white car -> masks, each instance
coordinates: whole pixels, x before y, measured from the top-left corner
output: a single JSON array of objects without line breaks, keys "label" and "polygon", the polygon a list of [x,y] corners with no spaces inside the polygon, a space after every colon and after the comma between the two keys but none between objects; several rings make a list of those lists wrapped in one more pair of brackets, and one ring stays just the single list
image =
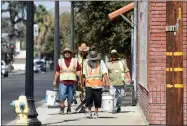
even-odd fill
[{"label": "white car", "polygon": [[1,62],[1,73],[4,77],[8,77],[8,66],[3,59]]},{"label": "white car", "polygon": [[37,64],[34,64],[33,66],[33,70],[36,74],[37,73],[40,71],[39,68]]}]

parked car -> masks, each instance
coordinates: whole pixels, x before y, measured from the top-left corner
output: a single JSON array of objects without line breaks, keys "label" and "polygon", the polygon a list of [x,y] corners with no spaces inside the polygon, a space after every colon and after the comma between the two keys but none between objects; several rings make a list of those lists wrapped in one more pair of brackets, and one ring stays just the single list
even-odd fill
[{"label": "parked car", "polygon": [[40,71],[38,65],[35,63],[33,66],[33,70],[36,74],[37,73]]},{"label": "parked car", "polygon": [[36,63],[39,69],[39,71],[44,72],[46,72],[46,66],[45,62],[41,61],[37,61],[34,63]]},{"label": "parked car", "polygon": [[1,73],[4,77],[8,77],[8,66],[3,59],[1,62]]}]

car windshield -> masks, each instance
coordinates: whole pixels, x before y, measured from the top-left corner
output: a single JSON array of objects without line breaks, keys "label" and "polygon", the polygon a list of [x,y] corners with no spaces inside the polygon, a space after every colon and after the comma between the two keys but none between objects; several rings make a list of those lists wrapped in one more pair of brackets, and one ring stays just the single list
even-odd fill
[{"label": "car windshield", "polygon": [[37,61],[36,63],[37,65],[41,65],[45,63],[41,61]]}]

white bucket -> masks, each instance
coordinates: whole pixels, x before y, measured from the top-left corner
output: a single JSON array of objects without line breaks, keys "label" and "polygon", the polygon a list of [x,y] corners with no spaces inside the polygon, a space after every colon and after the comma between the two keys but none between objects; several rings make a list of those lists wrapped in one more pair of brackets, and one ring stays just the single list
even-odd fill
[{"label": "white bucket", "polygon": [[113,112],[116,108],[116,100],[115,95],[111,95],[110,93],[106,93],[102,94],[102,110],[108,112]]},{"label": "white bucket", "polygon": [[51,106],[55,106],[56,99],[57,95],[57,92],[55,91],[47,90],[46,93],[46,101],[47,105]]}]

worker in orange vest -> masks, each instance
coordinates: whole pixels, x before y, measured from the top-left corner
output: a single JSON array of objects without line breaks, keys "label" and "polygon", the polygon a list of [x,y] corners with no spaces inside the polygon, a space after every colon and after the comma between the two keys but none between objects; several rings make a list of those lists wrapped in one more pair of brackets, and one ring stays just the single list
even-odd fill
[{"label": "worker in orange vest", "polygon": [[56,67],[56,70],[54,78],[53,85],[56,86],[56,81],[59,75],[60,77],[59,92],[61,104],[60,110],[60,114],[64,114],[65,103],[64,105],[64,103],[67,97],[68,103],[67,113],[71,113],[71,105],[73,102],[73,91],[75,86],[77,82],[77,74],[79,78],[80,81],[80,75],[81,67],[77,59],[78,58],[72,58],[72,54],[74,53],[70,48],[66,48],[62,51],[62,55],[65,57],[63,58],[58,59],[58,63]]},{"label": "worker in orange vest", "polygon": [[[83,68],[83,73],[85,77],[86,96],[86,107],[88,107],[88,118],[98,118],[98,108],[102,107],[101,106],[102,94],[103,81],[103,77],[104,77],[105,83],[104,87],[109,88],[109,84],[108,80],[107,73],[108,72],[105,64],[103,61],[104,60],[100,60],[100,56],[98,52],[96,51],[90,51],[89,58],[89,60],[85,61]],[[95,113],[93,114],[92,115],[91,110],[93,103],[94,102],[95,109]]]}]

